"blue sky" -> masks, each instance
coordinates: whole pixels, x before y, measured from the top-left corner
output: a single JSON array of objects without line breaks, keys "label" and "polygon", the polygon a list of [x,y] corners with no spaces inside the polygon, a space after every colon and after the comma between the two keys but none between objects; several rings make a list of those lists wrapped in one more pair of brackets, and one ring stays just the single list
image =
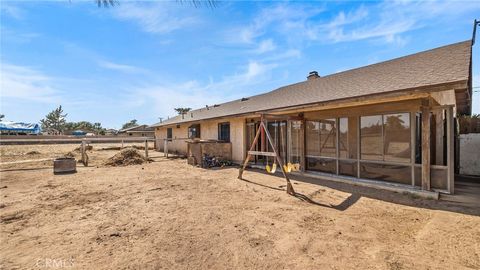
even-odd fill
[{"label": "blue sky", "polygon": [[[130,119],[149,124],[157,122],[159,117],[175,116],[174,107],[201,107],[272,90],[280,86],[304,80],[309,71],[317,70],[321,76],[472,38],[473,19],[480,14],[480,1],[447,2],[439,1],[418,2],[398,1],[374,2],[219,2],[216,8],[196,8],[186,3],[170,2],[131,2],[120,0],[120,5],[112,8],[98,8],[93,1],[66,0],[42,2],[24,1],[1,1],[1,113],[5,114],[7,120],[37,122],[58,105],[63,105],[70,121],[82,121],[101,122],[105,128],[118,128]],[[480,30],[474,51],[474,84],[479,87],[480,71],[479,67]],[[480,113],[480,91],[474,94],[474,112]]]}]

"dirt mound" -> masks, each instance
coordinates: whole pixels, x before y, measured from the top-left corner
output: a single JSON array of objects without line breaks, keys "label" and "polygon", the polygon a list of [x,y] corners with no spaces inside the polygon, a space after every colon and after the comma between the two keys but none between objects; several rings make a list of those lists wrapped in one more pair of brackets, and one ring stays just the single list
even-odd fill
[{"label": "dirt mound", "polygon": [[126,148],[107,160],[105,163],[106,166],[124,166],[142,164],[151,161],[150,159],[146,158],[142,155],[141,155],[139,151],[133,148]]},{"label": "dirt mound", "polygon": [[25,154],[27,155],[37,155],[42,154],[40,152],[33,150],[34,151],[30,151]]}]

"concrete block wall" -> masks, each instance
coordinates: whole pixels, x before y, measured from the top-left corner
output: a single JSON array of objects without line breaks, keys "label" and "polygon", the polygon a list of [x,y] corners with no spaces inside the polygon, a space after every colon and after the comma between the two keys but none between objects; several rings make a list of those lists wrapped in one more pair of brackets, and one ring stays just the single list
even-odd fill
[{"label": "concrete block wall", "polygon": [[480,133],[471,133],[469,134],[463,134],[459,135],[460,147],[459,151],[460,157],[460,174],[471,175],[475,175],[480,176]]}]

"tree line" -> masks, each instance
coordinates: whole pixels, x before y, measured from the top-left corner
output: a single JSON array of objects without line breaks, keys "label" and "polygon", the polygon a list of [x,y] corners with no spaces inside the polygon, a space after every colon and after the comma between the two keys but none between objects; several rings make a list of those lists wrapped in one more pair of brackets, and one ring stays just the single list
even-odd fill
[{"label": "tree line", "polygon": [[[40,121],[42,129],[45,130],[53,129],[55,131],[60,133],[71,132],[76,130],[80,130],[88,132],[92,132],[101,135],[105,135],[106,128],[102,127],[102,124],[98,122],[81,121],[77,122],[68,122],[67,119],[68,114],[64,112],[64,111],[61,105],[59,107],[50,112]],[[122,129],[133,127],[137,126],[138,124],[136,119],[134,119],[122,125]]]}]

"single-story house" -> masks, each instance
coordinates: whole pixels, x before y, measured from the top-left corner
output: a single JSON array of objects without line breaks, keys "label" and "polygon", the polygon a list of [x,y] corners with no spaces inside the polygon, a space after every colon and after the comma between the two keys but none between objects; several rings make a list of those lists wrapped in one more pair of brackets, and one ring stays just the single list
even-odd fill
[{"label": "single-story house", "polygon": [[[262,114],[275,115],[275,120],[268,121],[268,129],[284,162],[296,164],[304,175],[322,175],[355,181],[366,180],[377,183],[450,193],[454,192],[456,116],[462,114],[471,114],[472,100],[472,41],[468,40],[379,63],[324,76],[312,71],[305,81],[281,87],[269,92],[191,111],[153,125],[157,140],[168,140],[168,151],[187,152],[186,140],[194,138],[228,141],[232,144],[232,160],[239,164],[243,162],[252,143]],[[272,157],[256,156],[250,164],[259,166],[273,163]],[[162,151],[165,143],[157,143],[157,149]]]},{"label": "single-story house", "polygon": [[154,127],[150,127],[147,125],[138,125],[136,126],[119,130],[117,134],[120,136],[128,136],[147,137],[152,137],[152,139],[155,135],[155,129]]}]

